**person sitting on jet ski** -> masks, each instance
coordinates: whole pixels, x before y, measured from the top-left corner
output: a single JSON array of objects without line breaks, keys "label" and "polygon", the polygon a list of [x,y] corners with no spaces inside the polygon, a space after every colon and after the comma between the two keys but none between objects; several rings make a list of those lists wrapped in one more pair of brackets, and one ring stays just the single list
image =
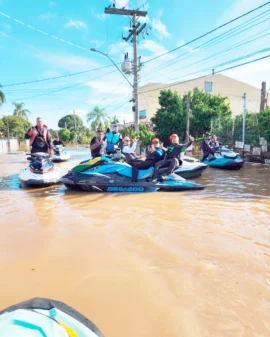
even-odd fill
[{"label": "person sitting on jet ski", "polygon": [[63,142],[60,140],[59,136],[57,136],[55,140],[54,139],[53,144],[54,146],[61,145],[64,147],[65,146]]},{"label": "person sitting on jet ski", "polygon": [[131,147],[130,145],[130,141],[131,141],[129,136],[125,136],[123,140],[124,143],[122,149],[122,153],[125,155],[127,163],[130,163],[132,160],[137,159],[141,159],[142,157],[143,156],[138,156],[135,152],[136,147],[137,145],[137,141],[139,141],[135,138],[133,141],[133,143]]},{"label": "person sitting on jet ski", "polygon": [[129,163],[132,167],[132,182],[137,182],[137,178],[138,176],[139,170],[143,170],[148,169],[151,167],[154,167],[155,163],[159,161],[164,159],[165,152],[163,148],[161,148],[162,145],[157,137],[152,140],[152,146],[151,144],[150,152],[147,156],[145,161],[143,160],[135,159],[133,160]]},{"label": "person sitting on jet ski", "polygon": [[30,139],[30,146],[32,146],[31,153],[38,153],[36,152],[48,153],[53,156],[53,147],[52,138],[47,128],[43,123],[42,117],[38,117],[36,120],[37,125],[33,127],[30,128],[25,135],[25,139]]},{"label": "person sitting on jet ski", "polygon": [[202,148],[203,154],[202,163],[210,154],[214,155],[213,147],[210,142],[210,140],[211,136],[209,132],[206,132],[205,134],[205,138],[202,142]]},{"label": "person sitting on jet ski", "polygon": [[97,132],[97,136],[92,138],[92,139],[90,143],[90,147],[91,153],[93,158],[100,157],[104,154],[105,154],[105,145],[104,134],[102,130],[98,129]]},{"label": "person sitting on jet ski", "polygon": [[212,137],[209,145],[213,147],[213,149],[217,149],[223,146],[224,145],[217,140],[217,136],[213,135]]},{"label": "person sitting on jet ski", "polygon": [[118,126],[114,124],[113,131],[109,132],[107,136],[107,141],[106,150],[107,154],[111,154],[112,153],[117,149],[120,147],[118,145],[121,140],[122,140],[122,136],[118,131]]},{"label": "person sitting on jet ski", "polygon": [[159,169],[163,167],[168,167],[167,171],[163,178],[164,179],[172,173],[176,167],[182,164],[180,157],[183,147],[189,147],[193,142],[195,137],[189,136],[189,142],[185,144],[179,144],[179,138],[177,134],[172,134],[170,137],[171,143],[172,143],[168,148],[166,152],[165,159],[156,163],[155,166],[153,177],[153,182],[157,182],[158,173]]}]

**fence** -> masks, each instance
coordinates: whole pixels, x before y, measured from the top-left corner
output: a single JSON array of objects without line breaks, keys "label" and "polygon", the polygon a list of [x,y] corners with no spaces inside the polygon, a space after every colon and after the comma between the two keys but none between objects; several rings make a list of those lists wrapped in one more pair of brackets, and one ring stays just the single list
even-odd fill
[{"label": "fence", "polygon": [[24,151],[28,151],[29,149],[29,140],[23,141],[24,142],[19,142],[17,138],[3,138],[1,139],[0,140],[0,154],[6,154],[9,152],[14,152],[20,150]]}]

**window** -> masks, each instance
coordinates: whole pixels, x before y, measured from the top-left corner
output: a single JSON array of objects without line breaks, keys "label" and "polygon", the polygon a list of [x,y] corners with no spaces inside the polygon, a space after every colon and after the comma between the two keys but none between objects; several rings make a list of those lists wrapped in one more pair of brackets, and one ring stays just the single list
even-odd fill
[{"label": "window", "polygon": [[139,114],[139,119],[146,119],[146,110],[142,110],[144,111],[140,111]]},{"label": "window", "polygon": [[212,92],[212,88],[213,84],[212,82],[205,82],[205,92]]}]

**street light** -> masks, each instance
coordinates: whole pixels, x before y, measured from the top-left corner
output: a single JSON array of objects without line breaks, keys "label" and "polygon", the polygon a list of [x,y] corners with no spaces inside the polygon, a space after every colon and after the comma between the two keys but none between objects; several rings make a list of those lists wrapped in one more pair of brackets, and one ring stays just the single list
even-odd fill
[{"label": "street light", "polygon": [[90,51],[99,53],[108,58],[114,65],[126,80],[133,89],[133,85],[131,83],[119,68],[115,62],[106,54],[100,51],[95,49],[96,48],[90,48]]}]

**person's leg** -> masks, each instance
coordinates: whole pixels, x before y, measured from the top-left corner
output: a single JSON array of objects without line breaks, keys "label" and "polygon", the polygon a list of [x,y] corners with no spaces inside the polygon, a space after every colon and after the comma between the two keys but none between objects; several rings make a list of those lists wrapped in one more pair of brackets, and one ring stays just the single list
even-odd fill
[{"label": "person's leg", "polygon": [[208,153],[203,155],[202,162],[204,162],[204,161],[208,156],[209,154]]},{"label": "person's leg", "polygon": [[173,158],[172,160],[171,158],[170,164],[166,173],[168,177],[170,175],[179,164],[178,160],[177,158]]},{"label": "person's leg", "polygon": [[166,160],[162,160],[160,161],[155,164],[153,177],[152,181],[156,182],[154,181],[156,181],[158,176],[158,172],[161,167],[165,167],[169,165],[168,161]]},{"label": "person's leg", "polygon": [[132,169],[132,182],[137,182],[137,179],[139,170],[147,169],[153,166],[153,161],[140,161],[138,160],[131,163]]}]

